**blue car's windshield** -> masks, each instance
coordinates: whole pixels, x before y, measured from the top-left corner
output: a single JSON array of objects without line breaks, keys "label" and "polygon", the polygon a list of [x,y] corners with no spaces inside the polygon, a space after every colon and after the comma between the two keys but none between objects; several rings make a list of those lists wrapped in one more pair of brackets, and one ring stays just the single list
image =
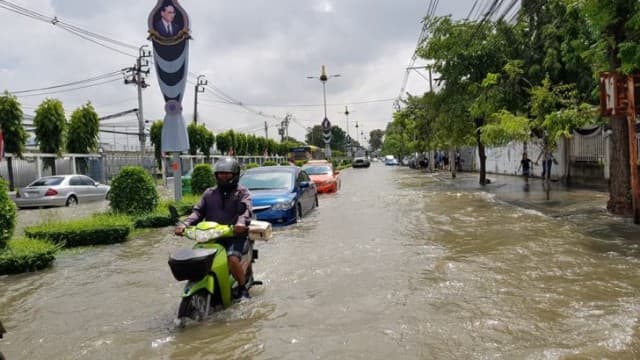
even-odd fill
[{"label": "blue car's windshield", "polygon": [[304,166],[302,169],[309,175],[314,175],[331,174],[332,172],[330,167],[328,166]]},{"label": "blue car's windshield", "polygon": [[256,172],[252,173],[246,173],[241,176],[239,183],[251,190],[260,190],[283,189],[288,189],[292,188],[292,177],[291,173],[285,172]]}]

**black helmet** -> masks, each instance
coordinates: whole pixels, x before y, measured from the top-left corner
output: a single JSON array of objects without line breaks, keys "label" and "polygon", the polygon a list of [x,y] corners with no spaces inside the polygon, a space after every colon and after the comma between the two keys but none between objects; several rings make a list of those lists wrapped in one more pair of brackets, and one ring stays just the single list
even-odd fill
[{"label": "black helmet", "polygon": [[[216,178],[217,184],[224,190],[228,190],[232,189],[236,187],[238,183],[240,174],[240,165],[236,159],[231,157],[223,157],[216,162],[214,166],[214,174]],[[233,174],[233,177],[228,181],[221,181],[217,175],[220,172],[228,172]]]}]

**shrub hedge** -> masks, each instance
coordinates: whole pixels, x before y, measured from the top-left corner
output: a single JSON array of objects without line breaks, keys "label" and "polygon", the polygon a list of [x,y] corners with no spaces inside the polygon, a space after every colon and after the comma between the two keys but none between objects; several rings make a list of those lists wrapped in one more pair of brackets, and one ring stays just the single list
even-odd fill
[{"label": "shrub hedge", "polygon": [[216,185],[215,177],[213,171],[213,167],[209,164],[199,164],[194,167],[191,177],[191,190],[192,194],[198,195],[204,193],[205,190]]},{"label": "shrub hedge", "polygon": [[13,201],[9,199],[7,183],[4,180],[0,179],[0,251],[5,248],[7,243],[14,233],[16,220],[16,207]]},{"label": "shrub hedge", "polygon": [[115,212],[127,214],[131,215],[151,212],[156,208],[159,198],[153,178],[141,167],[133,166],[123,167],[118,175],[113,179],[108,197],[110,201],[110,206]]},{"label": "shrub hedge", "polygon": [[158,209],[152,213],[135,216],[132,219],[134,228],[158,228],[170,226],[175,225],[178,220],[172,217],[170,213],[166,210],[162,210]]},{"label": "shrub hedge", "polygon": [[274,166],[278,165],[278,163],[274,161],[270,160],[266,160],[268,161],[264,161],[263,166]]},{"label": "shrub hedge", "polygon": [[0,252],[0,275],[11,274],[16,274],[25,272],[41,270],[49,266],[55,259],[55,253],[60,247],[48,241],[32,239],[13,239],[8,242],[7,250]]},{"label": "shrub hedge", "polygon": [[255,163],[248,163],[244,165],[244,169],[247,170],[253,168],[261,167],[260,166],[260,164],[253,162]]},{"label": "shrub hedge", "polygon": [[128,217],[103,214],[88,218],[63,222],[52,222],[25,228],[25,235],[30,238],[45,239],[55,243],[68,247],[117,243],[126,241],[127,237],[131,230],[132,225],[131,221]]}]

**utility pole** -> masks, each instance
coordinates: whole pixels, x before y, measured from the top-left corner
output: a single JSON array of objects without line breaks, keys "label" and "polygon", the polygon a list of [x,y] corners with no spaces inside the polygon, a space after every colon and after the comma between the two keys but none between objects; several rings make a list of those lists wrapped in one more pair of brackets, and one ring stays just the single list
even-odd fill
[{"label": "utility pole", "polygon": [[289,139],[289,135],[288,130],[290,120],[292,115],[288,113],[285,119],[285,129],[286,137],[287,141]]},{"label": "utility pole", "polygon": [[137,86],[138,98],[138,133],[140,144],[141,157],[144,157],[145,153],[145,145],[146,141],[142,94],[142,89],[143,89],[149,86],[145,80],[145,76],[149,74],[149,63],[147,58],[151,57],[151,52],[144,49],[149,45],[144,45],[139,48],[139,56],[134,66],[125,70],[128,75],[125,77],[124,84],[134,84]]},{"label": "utility pole", "polygon": [[346,146],[347,156],[352,156],[351,151],[351,141],[349,133],[349,111],[347,106],[345,106],[345,112],[344,112],[346,119],[346,135],[347,133],[346,140]]},{"label": "utility pole", "polygon": [[264,121],[265,139],[266,137],[267,141],[269,139],[268,134],[268,126],[267,121]]},{"label": "utility pole", "polygon": [[[287,114],[283,120],[281,122],[280,127],[278,131],[279,135],[281,135],[281,142],[284,142],[286,137],[288,140],[288,128],[291,115],[292,114]],[[266,129],[266,124],[265,127]]]},{"label": "utility pole", "polygon": [[193,121],[195,125],[197,125],[198,109],[197,111],[198,101],[198,93],[202,92],[203,94],[205,90],[204,86],[208,85],[208,80],[204,79],[205,75],[199,75],[197,78],[194,93],[195,93],[194,100],[194,116]]}]

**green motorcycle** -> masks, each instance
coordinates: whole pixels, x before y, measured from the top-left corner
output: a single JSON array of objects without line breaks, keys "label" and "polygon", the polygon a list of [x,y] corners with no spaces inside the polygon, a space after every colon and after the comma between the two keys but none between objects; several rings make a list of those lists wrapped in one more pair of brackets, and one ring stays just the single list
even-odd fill
[{"label": "green motorcycle", "polygon": [[[176,324],[182,326],[187,318],[199,321],[205,319],[212,309],[225,308],[232,304],[232,295],[237,284],[229,270],[226,249],[216,241],[234,235],[233,226],[204,221],[194,226],[187,227],[184,233],[185,237],[197,241],[192,248],[179,249],[169,257],[168,263],[175,279],[179,281],[187,281],[181,296],[182,297],[177,314]],[[245,273],[246,285],[247,290],[253,286],[263,284],[253,278],[252,264],[258,257],[258,250],[254,249],[254,240],[249,237],[248,244],[242,256],[241,263]]]}]

